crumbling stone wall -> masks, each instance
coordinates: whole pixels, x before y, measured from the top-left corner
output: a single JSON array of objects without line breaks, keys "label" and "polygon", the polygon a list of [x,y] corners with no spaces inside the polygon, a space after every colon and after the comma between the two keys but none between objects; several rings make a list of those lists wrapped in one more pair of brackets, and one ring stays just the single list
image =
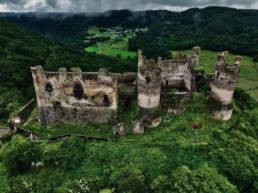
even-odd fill
[{"label": "crumbling stone wall", "polygon": [[118,91],[117,80],[111,76],[109,74],[105,69],[100,69],[99,73],[84,73],[78,68],[72,68],[71,72],[67,72],[66,69],[62,68],[57,72],[46,72],[41,66],[31,67],[38,105],[39,121],[41,124],[56,123],[83,123],[87,122],[96,123],[103,123],[112,121],[113,115],[116,113],[118,105]]},{"label": "crumbling stone wall", "polygon": [[[72,68],[69,73],[65,68],[61,68],[56,72],[47,72],[40,66],[31,67],[38,105],[39,122],[42,124],[57,123],[106,123],[112,121],[117,111],[118,105],[118,101],[127,104],[136,100],[144,115],[148,117],[155,114],[161,103],[168,104],[167,98],[171,95],[171,90],[177,97],[180,105],[190,98],[191,94],[195,89],[195,76],[194,67],[198,65],[199,59],[200,48],[194,47],[191,55],[179,53],[170,60],[164,60],[159,57],[157,61],[151,59],[147,59],[142,54],[141,50],[138,51],[138,73],[109,73],[104,69],[100,69],[99,72],[83,72],[78,68]],[[216,119],[228,120],[231,116],[233,95],[240,66],[240,57],[236,57],[236,61],[232,66],[225,63],[225,52],[218,56],[218,61],[215,67],[214,73],[210,81],[211,91],[211,99],[213,102],[213,114]],[[171,106],[167,105],[169,111],[182,111],[182,108],[178,109],[175,105]]]},{"label": "crumbling stone wall", "polygon": [[226,63],[225,58],[225,53],[222,53],[218,55],[218,61],[216,65],[215,66],[214,74],[213,74],[210,86],[211,88],[211,100],[213,100],[213,114],[215,119],[228,120],[231,118],[233,110],[232,106],[233,98],[234,91],[237,79],[239,73],[241,57],[237,57],[234,64],[233,65],[229,64]]},{"label": "crumbling stone wall", "polygon": [[127,73],[111,73],[112,77],[116,79],[117,79],[118,85],[118,92],[119,104],[124,104],[122,105],[128,106],[135,101],[136,101],[137,97],[137,91],[136,87],[137,83],[137,73],[131,72]]},{"label": "crumbling stone wall", "polygon": [[162,60],[162,58],[158,58],[158,65],[161,69],[162,73],[161,72],[162,82],[162,88],[177,88],[175,89],[191,92],[193,91],[195,87],[194,80],[194,66],[198,64],[199,56],[199,52],[197,52],[195,48],[194,51],[192,55],[190,56],[187,55],[182,53],[179,53],[172,58],[174,59],[168,60]]},{"label": "crumbling stone wall", "polygon": [[158,66],[157,68],[157,64],[154,59],[147,60],[145,56],[143,56],[141,50],[139,50],[138,53],[138,78],[137,83],[138,89],[137,87],[138,93],[138,105],[143,109],[152,111],[158,108],[160,104],[161,83],[161,70]]}]

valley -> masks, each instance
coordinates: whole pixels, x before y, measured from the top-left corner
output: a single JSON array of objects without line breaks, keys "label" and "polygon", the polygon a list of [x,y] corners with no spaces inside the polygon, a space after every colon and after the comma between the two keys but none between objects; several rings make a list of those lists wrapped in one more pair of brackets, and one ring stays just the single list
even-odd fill
[{"label": "valley", "polygon": [[[257,161],[258,153],[258,38],[258,10],[244,10],[222,7],[208,7],[203,9],[195,8],[180,12],[172,12],[163,10],[141,11],[118,10],[95,15],[58,13],[0,13],[0,168],[0,193],[176,193],[196,192],[211,193],[258,193],[257,181],[258,177]],[[186,94],[181,83],[177,88],[164,90],[169,93],[157,92],[157,84],[161,88],[169,85],[161,82],[161,72],[152,66],[156,61],[150,60],[144,61],[139,71],[142,75],[141,88],[137,87],[138,76],[137,51],[140,47],[148,59],[156,59],[160,56],[164,59],[163,64],[174,56],[184,56],[184,53],[191,55],[193,46],[200,46],[199,63],[186,77],[187,68],[180,71],[174,79],[190,80],[188,76],[200,73],[203,82],[183,103],[175,98],[175,93]],[[211,89],[209,85],[218,61],[218,53],[232,67],[236,56],[241,55],[241,65],[233,96],[226,97],[235,99],[229,104],[220,104],[211,100]],[[34,108],[26,120],[17,126],[30,132],[36,136],[25,135],[17,130],[8,131],[4,128],[13,127],[10,123],[11,118],[17,118],[19,110],[29,101],[36,98],[36,92],[44,100],[42,120],[46,117],[54,117],[56,122],[43,125],[39,123],[39,108]],[[154,114],[162,118],[160,124],[154,128],[147,128],[141,121],[148,111],[139,105],[138,97],[139,93],[153,99],[155,94],[167,94],[167,98]],[[101,110],[108,108],[110,103],[117,103],[116,114],[109,123],[75,122],[84,118],[76,111],[85,108]],[[108,89],[117,89],[115,80],[111,81],[109,71],[113,77],[120,77],[120,89],[126,93],[133,91],[134,95],[122,100]],[[222,112],[233,109],[232,117],[228,121],[216,120],[212,112],[222,106]],[[35,76],[35,88],[30,67],[40,65],[48,72],[42,76]],[[140,101],[143,106],[151,107],[157,100],[146,101],[144,96]],[[47,111],[52,105],[55,112],[60,113],[55,116]],[[43,86],[41,91],[34,92],[41,80]],[[61,106],[72,107],[59,112]],[[154,84],[148,75],[156,77]],[[145,133],[133,132],[139,130],[143,128]],[[59,73],[58,68],[68,69]],[[224,56],[221,51],[229,51]],[[63,99],[61,92],[67,93]],[[78,78],[83,84],[78,85]],[[70,114],[67,119],[63,117]]]}]

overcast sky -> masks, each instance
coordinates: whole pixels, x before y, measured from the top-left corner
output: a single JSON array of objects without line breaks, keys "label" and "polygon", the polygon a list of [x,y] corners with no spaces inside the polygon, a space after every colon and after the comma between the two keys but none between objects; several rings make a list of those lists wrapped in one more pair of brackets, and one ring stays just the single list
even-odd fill
[{"label": "overcast sky", "polygon": [[175,11],[179,11],[194,7],[219,6],[224,6],[240,8],[247,9],[258,9],[258,0],[0,0],[0,12],[7,12],[11,11],[24,12],[28,11],[43,12],[83,12],[87,13],[92,12],[101,12],[106,11],[112,9],[127,9],[136,10],[159,9],[165,9]]}]

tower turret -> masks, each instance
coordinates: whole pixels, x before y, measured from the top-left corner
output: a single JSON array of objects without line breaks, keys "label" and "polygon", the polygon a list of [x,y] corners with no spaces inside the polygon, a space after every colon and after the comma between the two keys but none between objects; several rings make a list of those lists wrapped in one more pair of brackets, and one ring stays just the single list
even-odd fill
[{"label": "tower turret", "polygon": [[211,98],[214,104],[212,109],[214,118],[217,119],[224,120],[228,120],[231,118],[233,110],[232,104],[233,102],[233,96],[235,88],[240,67],[241,57],[237,56],[235,62],[232,66],[232,64],[227,64],[225,60],[225,52],[224,52],[218,55],[218,61],[216,65],[215,66],[214,74],[212,78],[211,85]]},{"label": "tower turret", "polygon": [[192,52],[191,58],[193,66],[197,66],[199,63],[199,57],[201,49],[200,47],[196,46],[197,47],[193,47]]},{"label": "tower turret", "polygon": [[148,60],[147,60],[145,56],[143,56],[141,50],[139,50],[138,53],[138,79],[137,83],[138,87],[138,104],[143,110],[152,111],[158,108],[160,104],[161,83],[161,70],[157,65],[156,61],[152,59]]}]

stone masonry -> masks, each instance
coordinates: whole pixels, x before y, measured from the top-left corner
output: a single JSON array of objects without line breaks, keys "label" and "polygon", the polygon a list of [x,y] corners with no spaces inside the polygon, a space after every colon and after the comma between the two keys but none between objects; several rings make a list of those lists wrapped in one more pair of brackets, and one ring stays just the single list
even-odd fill
[{"label": "stone masonry", "polygon": [[233,102],[233,96],[236,83],[240,68],[241,57],[237,57],[234,64],[227,64],[225,58],[225,52],[222,53],[218,55],[218,60],[217,64],[216,64],[210,87],[211,87],[211,98],[214,104],[212,108],[214,118],[217,119],[224,120],[228,120],[231,118],[233,110],[232,104]]},{"label": "stone masonry", "polygon": [[75,68],[71,69],[71,72],[67,72],[66,69],[62,68],[57,72],[46,72],[41,66],[31,67],[31,69],[34,82],[38,106],[39,120],[40,124],[57,123],[86,123],[84,122],[101,123],[110,122],[117,111],[118,103],[118,93],[117,80],[110,76],[106,70],[100,69],[98,73],[82,73],[79,68]]},{"label": "stone masonry", "polygon": [[[179,53],[169,60],[164,60],[159,57],[156,61],[153,59],[148,59],[143,55],[141,50],[138,51],[138,73],[111,73],[104,69],[100,69],[99,72],[83,72],[78,68],[73,68],[68,72],[65,68],[61,68],[56,72],[47,72],[40,66],[31,67],[31,70],[35,88],[38,106],[38,119],[41,124],[58,123],[67,123],[71,124],[84,123],[105,123],[113,121],[118,108],[119,101],[126,104],[132,100],[137,100],[138,106],[145,112],[149,112],[156,111],[162,104],[162,100],[168,97],[171,90],[176,90],[175,94],[180,98],[188,98],[196,88],[194,67],[199,64],[199,59],[200,47],[194,47],[191,55]],[[225,53],[218,55],[218,59],[210,86],[211,88],[211,98],[214,103],[213,112],[214,118],[219,119],[226,120],[230,119],[232,112],[231,103],[232,105],[233,95],[240,66],[240,57],[236,57],[236,61],[232,66],[225,63]]]}]

